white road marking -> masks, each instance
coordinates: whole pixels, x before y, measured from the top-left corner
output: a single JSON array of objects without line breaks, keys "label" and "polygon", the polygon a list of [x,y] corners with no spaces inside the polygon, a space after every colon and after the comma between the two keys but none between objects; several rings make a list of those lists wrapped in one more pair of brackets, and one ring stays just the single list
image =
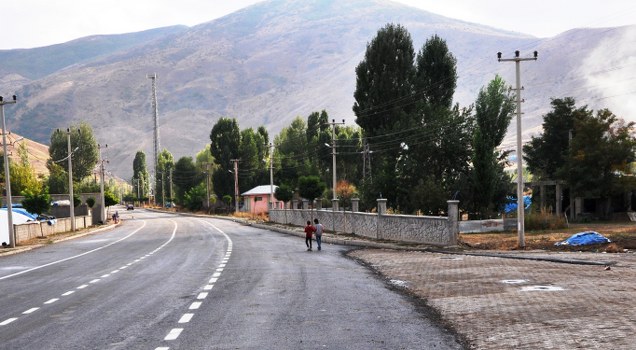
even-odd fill
[{"label": "white road marking", "polygon": [[208,295],[208,293],[206,292],[202,292],[198,294],[197,299],[200,300],[205,299]]},{"label": "white road marking", "polygon": [[212,289],[214,285],[213,284],[209,284],[205,286],[204,287],[203,289],[205,290],[209,290],[208,291]]},{"label": "white road marking", "polygon": [[29,314],[34,312],[38,310],[39,308],[40,307],[35,307],[33,308],[32,308],[23,312],[23,314]]},{"label": "white road marking", "polygon": [[0,326],[2,326],[7,325],[16,320],[18,319],[16,318],[10,318],[2,322],[0,322]]},{"label": "white road marking", "polygon": [[225,269],[221,268],[217,268],[216,270],[217,272],[221,272]]},{"label": "white road marking", "polygon": [[51,304],[59,300],[59,298],[53,298],[49,300],[45,302],[43,303],[45,304]]},{"label": "white road marking", "polygon": [[200,309],[198,308],[201,306],[202,302],[194,302],[190,305],[189,309],[192,310]]},{"label": "white road marking", "polygon": [[72,294],[76,291],[68,291],[64,293],[63,292],[62,296],[67,296]]},{"label": "white road marking", "polygon": [[110,276],[110,274],[105,274],[101,276],[99,277],[101,278],[106,278]]},{"label": "white road marking", "polygon": [[114,274],[119,272],[119,270],[115,270],[110,272],[112,273],[110,274]]},{"label": "white road marking", "polygon": [[223,268],[227,265],[224,263],[223,263],[219,265],[219,268]]},{"label": "white road marking", "polygon": [[168,350],[171,348],[167,347],[159,347],[155,348],[155,350]]},{"label": "white road marking", "polygon": [[216,278],[220,277],[221,273],[217,272],[216,272],[211,276],[214,277],[218,277]]},{"label": "white road marking", "polygon": [[183,315],[182,316],[178,322],[179,323],[186,323],[190,322],[190,321],[194,315],[195,314],[189,313],[187,313]]},{"label": "white road marking", "polygon": [[89,286],[87,284],[83,284],[83,285],[77,287],[78,291],[79,290],[83,289]]},{"label": "white road marking", "polygon": [[35,267],[6,276],[0,277],[0,280],[8,279],[9,278],[23,274],[33,271],[60,263],[80,257],[100,250],[120,242],[130,237],[135,234],[140,230],[146,226],[146,222],[144,221],[142,226],[132,232],[126,236],[120,239],[105,245],[83,253],[73,256],[55,261],[42,265]]},{"label": "white road marking", "polygon": [[128,268],[127,267],[129,266],[123,266],[118,269],[121,270]]},{"label": "white road marking", "polygon": [[173,328],[164,339],[165,340],[173,340],[177,339],[183,330],[183,328]]},{"label": "white road marking", "polygon": [[89,282],[91,284],[101,281],[100,280],[100,279],[94,279]]},{"label": "white road marking", "polygon": [[218,279],[217,277],[214,277],[210,279],[209,282],[211,284],[216,283]]}]

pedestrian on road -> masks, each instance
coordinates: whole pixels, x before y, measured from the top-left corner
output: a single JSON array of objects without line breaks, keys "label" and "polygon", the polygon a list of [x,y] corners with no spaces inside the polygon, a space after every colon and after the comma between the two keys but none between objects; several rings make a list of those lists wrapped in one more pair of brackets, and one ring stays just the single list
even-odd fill
[{"label": "pedestrian on road", "polygon": [[306,238],[305,242],[307,247],[308,247],[307,251],[312,251],[312,236],[316,229],[311,223],[312,222],[308,220],[304,230],[306,234]]},{"label": "pedestrian on road", "polygon": [[324,226],[321,224],[320,224],[318,219],[316,217],[314,220],[315,233],[315,237],[317,244],[317,248],[319,252],[321,249],[321,237],[324,230]]}]

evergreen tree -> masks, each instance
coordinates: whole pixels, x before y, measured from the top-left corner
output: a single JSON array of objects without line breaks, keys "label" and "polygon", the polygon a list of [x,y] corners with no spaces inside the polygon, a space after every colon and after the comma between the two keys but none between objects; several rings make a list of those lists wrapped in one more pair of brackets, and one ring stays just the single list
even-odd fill
[{"label": "evergreen tree", "polygon": [[213,127],[210,134],[210,152],[217,162],[218,168],[214,171],[213,176],[214,191],[220,197],[227,195],[234,196],[234,176],[229,172],[233,170],[233,164],[232,159],[239,159],[240,131],[236,119],[225,118],[221,118]]},{"label": "evergreen tree", "polygon": [[475,106],[475,129],[472,142],[472,160],[473,166],[470,178],[470,202],[473,212],[478,213],[481,219],[485,218],[494,210],[504,204],[507,192],[510,188],[510,179],[504,172],[506,152],[498,152],[497,148],[503,140],[515,109],[515,104],[508,92],[505,81],[501,77],[497,76],[484,88],[479,92]]},{"label": "evergreen tree", "polygon": [[142,151],[137,151],[137,152],[133,161],[133,195],[136,199],[138,195],[140,200],[148,197],[150,183],[149,178],[149,174],[147,169],[146,160],[146,154]]}]

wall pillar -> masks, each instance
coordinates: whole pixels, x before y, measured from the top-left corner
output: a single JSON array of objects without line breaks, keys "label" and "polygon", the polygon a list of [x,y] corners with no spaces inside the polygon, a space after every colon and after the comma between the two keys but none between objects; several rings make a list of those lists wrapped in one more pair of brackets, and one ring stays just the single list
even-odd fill
[{"label": "wall pillar", "polygon": [[295,199],[291,201],[291,208],[289,209],[295,210],[297,209],[298,201],[299,200],[295,200]]},{"label": "wall pillar", "polygon": [[458,240],[459,228],[459,208],[458,210],[459,200],[447,200],[448,208],[448,230],[450,235],[449,244],[453,246],[457,244]]},{"label": "wall pillar", "polygon": [[352,210],[350,211],[354,212],[358,212],[359,210],[359,203],[360,199],[358,198],[352,198],[351,200]]},{"label": "wall pillar", "polygon": [[309,200],[305,199],[303,199],[302,202],[302,209],[306,210],[309,209]]},{"label": "wall pillar", "polygon": [[339,200],[337,199],[332,199],[332,210],[334,211],[338,211],[339,209]]},{"label": "wall pillar", "polygon": [[377,211],[378,215],[385,215],[387,211],[387,199],[383,198],[379,198],[381,199],[377,199]]},{"label": "wall pillar", "polygon": [[322,208],[322,198],[318,198],[314,200],[314,208],[317,210],[321,210]]},{"label": "wall pillar", "polygon": [[557,181],[555,189],[556,194],[556,198],[555,204],[556,202],[556,207],[555,212],[557,217],[560,217],[562,213],[562,188],[561,184]]}]

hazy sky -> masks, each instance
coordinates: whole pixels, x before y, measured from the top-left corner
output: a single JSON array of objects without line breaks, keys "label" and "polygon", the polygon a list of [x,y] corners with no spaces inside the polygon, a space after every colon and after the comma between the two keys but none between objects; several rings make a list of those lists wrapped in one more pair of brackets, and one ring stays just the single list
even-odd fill
[{"label": "hazy sky", "polygon": [[[212,20],[259,1],[255,0],[64,0],[14,0],[0,2],[0,49],[29,48],[60,43],[90,35],[125,33],[172,25],[182,24],[190,26]],[[539,0],[529,1],[507,0],[397,0],[395,1],[449,17],[542,37],[552,36],[572,28],[616,26],[636,23],[636,0]]]}]

